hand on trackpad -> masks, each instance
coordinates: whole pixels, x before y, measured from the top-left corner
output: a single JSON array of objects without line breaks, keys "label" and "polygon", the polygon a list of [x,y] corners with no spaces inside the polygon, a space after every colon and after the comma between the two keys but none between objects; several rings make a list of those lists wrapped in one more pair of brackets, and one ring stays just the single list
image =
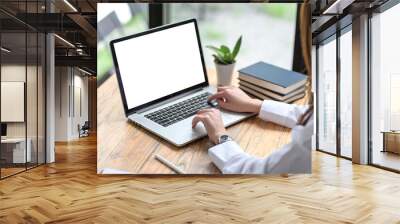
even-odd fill
[{"label": "hand on trackpad", "polygon": [[204,124],[201,122],[200,122],[196,124],[197,125],[193,127],[192,130],[197,133],[202,133],[206,132],[206,130]]}]

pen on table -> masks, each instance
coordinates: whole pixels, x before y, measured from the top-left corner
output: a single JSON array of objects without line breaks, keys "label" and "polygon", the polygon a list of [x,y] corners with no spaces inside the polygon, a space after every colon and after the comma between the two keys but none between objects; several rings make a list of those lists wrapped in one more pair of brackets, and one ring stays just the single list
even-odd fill
[{"label": "pen on table", "polygon": [[185,174],[185,172],[174,164],[166,159],[160,155],[156,154],[155,157],[158,160],[166,166],[172,170],[179,174]]}]

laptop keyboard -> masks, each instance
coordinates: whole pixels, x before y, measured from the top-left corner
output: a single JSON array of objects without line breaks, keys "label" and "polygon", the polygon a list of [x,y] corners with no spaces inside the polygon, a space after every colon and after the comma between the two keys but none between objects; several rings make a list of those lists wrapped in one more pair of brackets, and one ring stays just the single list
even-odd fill
[{"label": "laptop keyboard", "polygon": [[199,110],[210,107],[207,101],[208,97],[212,94],[208,93],[204,93],[194,97],[172,105],[167,107],[145,115],[145,117],[165,127],[180,121],[189,117],[197,113]]}]

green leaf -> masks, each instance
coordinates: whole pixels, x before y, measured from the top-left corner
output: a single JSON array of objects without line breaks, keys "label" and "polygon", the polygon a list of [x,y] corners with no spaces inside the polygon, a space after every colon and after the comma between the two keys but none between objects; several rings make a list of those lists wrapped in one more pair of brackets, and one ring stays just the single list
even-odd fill
[{"label": "green leaf", "polygon": [[217,51],[217,55],[222,61],[226,61],[224,59],[225,57],[224,52],[223,54],[220,50],[218,53]]},{"label": "green leaf", "polygon": [[232,55],[230,54],[225,54],[224,57],[224,61],[228,63],[226,64],[230,64],[233,63],[232,60]]},{"label": "green leaf", "polygon": [[225,60],[222,55],[218,55],[214,54],[212,55],[217,62],[221,64],[227,64]]},{"label": "green leaf", "polygon": [[240,49],[242,40],[242,36],[240,36],[235,45],[233,50],[232,55],[233,56],[232,60],[236,60],[235,59]]},{"label": "green leaf", "polygon": [[223,45],[221,45],[220,50],[225,54],[230,54],[230,50],[227,46]]},{"label": "green leaf", "polygon": [[213,56],[218,63],[223,64],[230,64],[231,62],[229,55],[230,55],[230,50],[225,46],[227,48],[219,48],[212,46],[205,46],[208,48],[214,51],[216,54],[213,55]]},{"label": "green leaf", "polygon": [[218,48],[210,45],[206,46],[208,48],[214,51],[216,54],[213,55],[213,56],[218,63],[225,64],[231,64],[235,62],[235,59],[239,51],[241,46],[242,36],[240,36],[238,40],[236,42],[234,48],[232,52],[231,51],[226,45],[222,45]]},{"label": "green leaf", "polygon": [[223,45],[222,44],[221,49],[224,53],[224,59],[226,63],[227,61],[227,64],[231,64],[235,61],[233,61],[233,57],[231,52],[229,48],[227,46]]},{"label": "green leaf", "polygon": [[213,46],[206,46],[207,48],[212,50],[216,53],[219,54],[217,53],[221,53],[221,50],[220,49]]},{"label": "green leaf", "polygon": [[219,48],[212,46],[209,45],[207,46],[206,47],[212,50],[217,53],[221,51]]}]

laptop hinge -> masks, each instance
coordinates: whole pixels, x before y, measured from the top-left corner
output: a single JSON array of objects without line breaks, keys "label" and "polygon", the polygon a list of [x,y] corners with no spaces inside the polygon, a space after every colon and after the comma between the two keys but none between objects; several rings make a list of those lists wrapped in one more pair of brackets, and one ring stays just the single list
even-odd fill
[{"label": "laptop hinge", "polygon": [[150,110],[161,106],[177,100],[179,99],[200,91],[204,89],[206,87],[199,87],[199,88],[192,90],[189,91],[178,95],[169,99],[163,101],[149,106],[145,108],[136,111],[133,113],[142,113]]}]

